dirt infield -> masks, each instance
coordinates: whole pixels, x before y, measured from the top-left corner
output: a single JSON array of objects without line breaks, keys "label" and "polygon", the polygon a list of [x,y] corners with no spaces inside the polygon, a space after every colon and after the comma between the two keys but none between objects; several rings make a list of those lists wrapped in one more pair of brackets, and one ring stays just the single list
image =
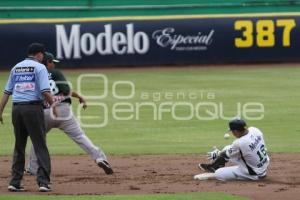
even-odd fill
[{"label": "dirt infield", "polygon": [[[193,175],[200,173],[196,166],[198,162],[206,160],[206,158],[195,155],[154,155],[132,156],[113,156],[109,158],[114,168],[116,174],[109,176],[104,174],[102,170],[98,168],[88,156],[52,156],[52,166],[53,170],[52,175],[52,186],[53,192],[47,194],[58,195],[66,194],[71,195],[115,194],[137,194],[190,192],[213,191],[217,191],[232,194],[246,196],[256,199],[294,199],[300,196],[300,154],[280,154],[271,154],[271,164],[268,176],[264,180],[255,182],[247,182],[243,181],[231,182],[207,181],[201,182],[193,180]],[[0,194],[8,193],[7,189],[11,162],[11,157],[0,157],[1,166],[0,175]],[[23,184],[27,192],[21,194],[38,194],[34,176],[25,175]]]}]

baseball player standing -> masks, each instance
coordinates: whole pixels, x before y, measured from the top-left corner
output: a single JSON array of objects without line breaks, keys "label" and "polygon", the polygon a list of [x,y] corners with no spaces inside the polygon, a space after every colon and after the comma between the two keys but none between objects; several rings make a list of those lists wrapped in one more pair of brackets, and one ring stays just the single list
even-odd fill
[{"label": "baseball player standing", "polygon": [[[223,181],[236,180],[259,180],[267,176],[267,170],[270,160],[266,150],[266,145],[263,136],[263,134],[258,128],[252,127],[247,128],[244,120],[239,119],[235,119],[229,122],[229,128],[233,135],[237,138],[232,144],[227,146],[221,151],[217,149],[213,151],[208,153],[209,158],[214,161],[210,164],[200,164],[198,165],[200,169],[209,173],[200,174],[193,177],[199,180],[215,179]],[[231,161],[236,164],[235,166],[225,167],[225,162]]]},{"label": "baseball player standing", "polygon": [[43,45],[38,43],[33,43],[28,48],[28,58],[14,66],[11,71],[0,105],[0,120],[2,124],[3,122],[2,114],[11,94],[13,103],[12,112],[12,121],[14,128],[15,140],[15,144],[13,156],[12,171],[11,169],[12,177],[7,190],[14,192],[17,191],[24,191],[24,189],[21,185],[21,181],[23,177],[25,161],[25,150],[28,136],[30,137],[37,156],[37,182],[39,186],[39,191],[44,192],[50,191],[50,186],[49,188],[51,167],[50,158],[45,138],[45,131],[43,109],[43,98],[51,105],[53,102],[50,92],[50,87],[47,70],[44,65],[40,63],[43,60],[45,49]]},{"label": "baseball player standing", "polygon": [[[54,58],[53,54],[46,52],[44,58],[43,62],[47,68],[50,82],[51,92],[53,95],[53,101],[55,102],[57,115],[58,118],[52,118],[49,107],[48,105],[44,110],[45,121],[46,129],[46,134],[53,128],[58,128],[62,130],[87,153],[93,158],[99,167],[103,169],[106,174],[113,174],[113,171],[103,151],[98,147],[93,144],[91,140],[87,137],[72,113],[70,105],[71,103],[71,96],[79,99],[79,102],[83,104],[84,109],[87,107],[84,98],[74,91],[71,91],[69,85],[64,76],[60,71],[55,69],[55,63],[60,62]],[[29,157],[29,163],[26,172],[35,175],[37,170],[37,159],[34,148],[32,148]]]}]

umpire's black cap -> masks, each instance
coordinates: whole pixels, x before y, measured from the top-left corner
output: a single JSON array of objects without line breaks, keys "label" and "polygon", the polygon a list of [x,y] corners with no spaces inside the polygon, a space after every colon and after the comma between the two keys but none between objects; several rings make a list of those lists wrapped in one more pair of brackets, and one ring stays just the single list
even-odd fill
[{"label": "umpire's black cap", "polygon": [[27,54],[30,55],[34,55],[40,52],[44,54],[45,52],[45,48],[44,44],[38,43],[33,43],[29,45],[27,50]]},{"label": "umpire's black cap", "polygon": [[247,126],[246,122],[242,119],[234,119],[229,122],[229,127],[230,131],[239,130],[237,131],[242,131],[246,129],[247,127]]}]

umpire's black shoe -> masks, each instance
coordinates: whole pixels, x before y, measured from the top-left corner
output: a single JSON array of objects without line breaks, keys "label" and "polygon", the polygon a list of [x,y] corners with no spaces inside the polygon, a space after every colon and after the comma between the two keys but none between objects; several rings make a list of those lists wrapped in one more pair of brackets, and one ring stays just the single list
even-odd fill
[{"label": "umpire's black shoe", "polygon": [[39,192],[50,192],[51,190],[51,189],[48,184],[42,183],[40,183],[39,186]]},{"label": "umpire's black shoe", "polygon": [[20,186],[9,185],[8,188],[9,191],[12,192],[20,192],[25,191],[24,187]]},{"label": "umpire's black shoe", "polygon": [[113,171],[110,165],[107,161],[103,160],[98,162],[97,161],[97,165],[104,170],[105,173],[109,175],[114,173],[113,172]]},{"label": "umpire's black shoe", "polygon": [[217,169],[212,166],[214,165],[208,164],[199,164],[198,167],[202,170],[208,172],[214,173]]}]

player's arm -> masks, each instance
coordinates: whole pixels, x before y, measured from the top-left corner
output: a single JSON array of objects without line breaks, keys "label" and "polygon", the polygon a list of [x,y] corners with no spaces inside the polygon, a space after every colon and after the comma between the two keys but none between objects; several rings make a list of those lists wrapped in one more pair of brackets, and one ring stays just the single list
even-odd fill
[{"label": "player's arm", "polygon": [[38,82],[41,94],[42,94],[46,102],[50,104],[51,106],[53,103],[53,101],[52,96],[50,92],[50,85],[48,77],[48,73],[45,67],[36,72],[38,73],[37,79],[38,77]]},{"label": "player's arm", "polygon": [[83,98],[85,97],[83,97],[76,92],[74,91],[72,91],[71,94],[72,97],[78,98],[80,104],[82,104],[84,109],[88,108],[87,107],[86,100]]},{"label": "player's arm", "polygon": [[82,103],[83,105],[84,110],[87,106],[86,104],[86,100],[80,95],[76,92],[75,91],[71,91],[69,84],[66,79],[62,72],[60,71],[56,71],[57,79],[58,80],[64,83],[57,84],[57,86],[59,89],[59,91],[61,91],[63,95],[68,96],[70,95],[72,97],[78,98],[78,99],[81,105]]},{"label": "player's arm", "polygon": [[50,90],[50,85],[48,77],[48,73],[46,69],[47,68],[42,68],[42,69],[38,71],[38,82],[40,86],[40,92],[41,92],[43,96],[45,101],[50,105],[52,106],[53,104],[53,113],[56,118],[57,114],[53,99],[53,95],[52,97]]},{"label": "player's arm", "polygon": [[53,105],[54,102],[52,97],[51,93],[47,91],[48,92],[43,92],[42,94],[45,100],[49,105]]},{"label": "player's arm", "polygon": [[220,154],[221,155],[225,158],[233,158],[239,156],[240,156],[240,149],[238,144],[235,140],[232,144],[225,147],[223,149]]},{"label": "player's arm", "polygon": [[12,78],[13,68],[10,73],[10,75],[6,84],[3,96],[2,97],[0,104],[0,121],[2,125],[3,123],[3,112],[6,105],[9,99],[9,97],[12,93],[13,91],[14,83]]},{"label": "player's arm", "polygon": [[1,100],[0,105],[0,121],[2,125],[3,123],[3,112],[6,105],[9,99],[9,97],[10,95],[6,93],[4,93]]},{"label": "player's arm", "polygon": [[240,156],[240,150],[237,143],[235,142],[230,145],[225,146],[221,151],[215,147],[214,146],[214,150],[210,152],[207,152],[207,156],[209,160],[215,161],[219,158],[224,159],[227,161],[228,160],[231,158]]}]

